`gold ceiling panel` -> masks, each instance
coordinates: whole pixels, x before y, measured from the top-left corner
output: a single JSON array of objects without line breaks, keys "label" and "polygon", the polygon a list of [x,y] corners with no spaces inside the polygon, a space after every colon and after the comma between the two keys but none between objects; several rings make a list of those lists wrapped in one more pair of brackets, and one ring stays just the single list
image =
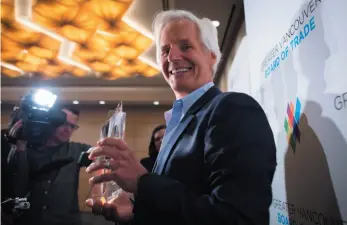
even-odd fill
[{"label": "gold ceiling panel", "polygon": [[67,65],[63,63],[59,60],[58,59],[54,59],[52,60],[48,60],[47,63],[42,64],[38,69],[38,73],[39,72],[43,74],[46,74],[47,78],[54,78],[64,73],[68,73],[72,71],[73,67],[69,65]]},{"label": "gold ceiling panel", "polygon": [[[152,39],[144,35],[121,20],[133,1],[131,0],[37,0],[32,2],[32,21],[41,27],[57,34],[76,44],[71,51],[71,61],[92,69],[97,76],[106,79],[116,79],[122,77],[129,77],[138,74],[149,77],[157,75],[159,71],[152,66],[147,64],[139,58],[143,52],[149,48],[152,43]],[[63,73],[68,73],[80,77],[84,76],[89,72],[80,67],[70,65],[59,60],[58,56],[62,43],[44,34],[33,31],[16,21],[14,14],[14,0],[4,0],[2,4],[2,12],[1,19],[3,30],[2,35],[2,61],[13,65],[26,72],[38,72],[49,78],[56,77]],[[10,77],[18,76],[18,72],[8,73],[9,68],[2,68],[2,72]]]},{"label": "gold ceiling panel", "polygon": [[21,42],[32,42],[39,38],[40,34],[32,31],[31,30],[26,28],[22,25],[16,22],[14,12],[14,8],[13,4],[5,4],[3,1],[1,4],[1,23],[2,27],[1,36],[3,37],[4,35],[16,41]]},{"label": "gold ceiling panel", "polygon": [[103,60],[107,55],[108,52],[110,51],[111,45],[108,41],[103,38],[103,36],[95,33],[95,34],[85,41],[84,42],[80,42],[73,53],[73,57],[72,58],[77,61],[85,64],[90,67],[90,63]]},{"label": "gold ceiling panel", "polygon": [[1,61],[7,62],[11,63],[10,62],[17,60],[18,56],[23,50],[16,42],[9,38],[5,36],[2,36],[1,41],[1,47],[2,45],[1,52]]},{"label": "gold ceiling panel", "polygon": [[[83,2],[86,0],[57,0],[54,2],[57,2],[62,5],[64,5],[68,7],[73,6],[78,6]],[[49,3],[53,1],[49,0],[33,0],[34,5],[38,3]]]},{"label": "gold ceiling panel", "polygon": [[[2,65],[2,74],[12,77],[16,77],[22,74],[17,71],[21,70],[25,72],[41,72],[47,77],[56,77],[60,75],[61,71],[65,71],[68,65],[60,63],[54,63],[60,47],[60,42],[41,33],[35,32],[18,23],[15,19],[15,14],[14,1],[3,1],[1,5],[2,14],[1,15],[2,30],[1,37],[1,61],[12,66],[9,68],[5,68]],[[60,70],[56,69],[54,72],[51,68],[52,66],[57,67],[56,64],[59,65]],[[11,68],[15,68],[17,70],[9,69]]]},{"label": "gold ceiling panel", "polygon": [[141,74],[144,76],[148,77],[152,77],[158,74],[158,71],[152,67],[137,59],[133,60],[130,60],[120,59],[115,66],[111,67],[112,68],[108,71],[104,71],[104,72],[99,74],[99,76],[103,78],[112,80],[115,79],[122,77],[129,77],[134,74]]},{"label": "gold ceiling panel", "polygon": [[92,14],[96,16],[101,19],[103,23],[101,24],[100,25],[100,29],[105,30],[113,29],[122,18],[133,1],[129,1],[126,3],[121,1],[111,0],[88,0],[82,7],[82,11],[90,12],[90,14]]},{"label": "gold ceiling panel", "polygon": [[1,74],[5,74],[9,77],[14,78],[22,76],[23,75],[19,72],[15,70],[6,68],[7,67],[1,66]]},{"label": "gold ceiling panel", "polygon": [[1,0],[1,4],[3,5],[12,6],[13,8],[14,4],[14,0]]},{"label": "gold ceiling panel", "polygon": [[[56,1],[50,1],[48,4],[45,0],[41,3],[39,2],[33,6],[33,21],[38,24],[50,30],[54,31],[72,41],[77,42],[83,42],[87,40],[89,36],[95,32],[99,21],[96,17],[92,15],[88,12],[81,10],[78,4],[70,6],[64,5]],[[86,1],[80,1],[80,4],[84,3]]]}]

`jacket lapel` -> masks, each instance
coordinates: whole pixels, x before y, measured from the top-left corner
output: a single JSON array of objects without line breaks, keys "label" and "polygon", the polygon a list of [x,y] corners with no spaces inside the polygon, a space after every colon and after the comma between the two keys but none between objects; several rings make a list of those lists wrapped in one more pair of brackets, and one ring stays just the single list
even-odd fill
[{"label": "jacket lapel", "polygon": [[173,148],[181,135],[182,135],[185,129],[191,121],[195,116],[196,112],[200,110],[204,105],[210,101],[216,96],[222,92],[216,87],[212,87],[192,105],[176,128],[171,134],[165,135],[161,148],[159,155],[154,167],[153,172],[158,174],[162,174],[165,169],[168,160],[171,154],[172,154]]}]

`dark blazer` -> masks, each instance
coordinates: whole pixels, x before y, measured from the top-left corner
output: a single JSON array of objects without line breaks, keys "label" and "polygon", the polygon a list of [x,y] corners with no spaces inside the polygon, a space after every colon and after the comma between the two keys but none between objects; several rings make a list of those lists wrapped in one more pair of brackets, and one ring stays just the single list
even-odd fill
[{"label": "dark blazer", "polygon": [[240,93],[221,93],[217,88],[212,87],[189,109],[172,136],[168,138],[164,137],[162,151],[169,154],[159,154],[154,170],[154,174],[147,174],[139,179],[137,192],[135,199],[133,224],[198,225],[224,225],[229,224],[238,225],[269,224],[269,209],[272,199],[272,191],[271,186],[276,165],[276,149],[272,131],[264,112],[258,103],[248,95]]},{"label": "dark blazer", "polygon": [[147,157],[142,159],[141,158],[140,162],[142,165],[143,166],[147,169],[147,171],[151,172],[155,163],[156,159],[156,157]]}]

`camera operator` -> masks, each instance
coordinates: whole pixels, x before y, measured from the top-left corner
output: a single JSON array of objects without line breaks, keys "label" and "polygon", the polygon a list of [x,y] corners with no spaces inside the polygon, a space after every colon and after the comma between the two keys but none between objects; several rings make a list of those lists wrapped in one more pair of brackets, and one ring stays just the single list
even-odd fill
[{"label": "camera operator", "polygon": [[[79,165],[78,162],[81,153],[88,150],[90,146],[82,143],[70,142],[71,135],[78,129],[79,111],[71,108],[66,107],[61,109],[66,115],[66,119],[64,123],[56,128],[52,136],[47,140],[43,146],[35,148],[26,145],[23,141],[17,140],[17,145],[13,152],[10,153],[8,159],[8,165],[16,169],[12,169],[12,177],[15,195],[21,197],[28,196],[28,201],[30,204],[30,208],[22,211],[23,213],[15,224],[37,225],[41,224],[58,225],[77,225],[81,224],[78,200]],[[17,132],[22,126],[22,121],[18,120],[10,129],[9,134],[11,138],[16,138]]]}]

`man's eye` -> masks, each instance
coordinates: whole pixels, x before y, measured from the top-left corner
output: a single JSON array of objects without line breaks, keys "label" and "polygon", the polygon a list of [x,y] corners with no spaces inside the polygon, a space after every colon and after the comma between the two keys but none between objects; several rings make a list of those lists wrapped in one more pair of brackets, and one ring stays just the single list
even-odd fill
[{"label": "man's eye", "polygon": [[168,55],[169,51],[168,49],[164,49],[161,51],[161,55],[164,56]]},{"label": "man's eye", "polygon": [[190,49],[192,47],[188,45],[184,45],[182,46],[181,47],[182,51],[186,51]]}]

